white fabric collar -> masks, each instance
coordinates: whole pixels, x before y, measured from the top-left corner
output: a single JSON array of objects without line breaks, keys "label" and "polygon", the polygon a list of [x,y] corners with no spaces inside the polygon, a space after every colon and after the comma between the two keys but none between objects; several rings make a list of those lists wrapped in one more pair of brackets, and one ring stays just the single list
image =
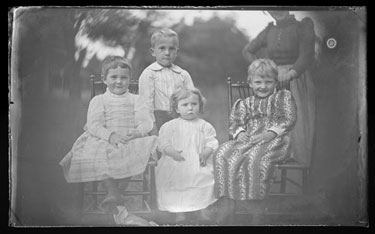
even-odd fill
[{"label": "white fabric collar", "polygon": [[[151,69],[155,71],[157,71],[161,70],[166,67],[161,66],[159,63],[155,62],[153,63],[148,67]],[[166,69],[171,69],[175,72],[179,74],[183,71],[180,67],[174,64],[172,64],[171,67],[170,67]]]},{"label": "white fabric collar", "polygon": [[119,95],[111,93],[108,88],[107,86],[105,94],[110,96],[113,97],[119,98],[126,97],[128,95],[129,91],[128,90],[123,94]]}]

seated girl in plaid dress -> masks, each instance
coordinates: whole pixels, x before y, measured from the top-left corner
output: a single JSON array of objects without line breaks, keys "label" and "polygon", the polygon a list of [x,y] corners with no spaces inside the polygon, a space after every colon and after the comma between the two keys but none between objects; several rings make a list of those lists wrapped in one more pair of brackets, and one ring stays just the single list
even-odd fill
[{"label": "seated girl in plaid dress", "polygon": [[60,164],[63,168],[65,177],[68,183],[96,181],[103,181],[107,194],[100,206],[105,212],[113,212],[118,204],[124,204],[124,199],[118,187],[118,180],[126,178],[142,173],[145,169],[151,153],[156,149],[156,136],[148,136],[148,132],[153,128],[153,122],[145,101],[140,96],[127,92],[131,77],[131,65],[127,60],[119,56],[108,56],[103,63],[102,69],[103,81],[107,85],[107,89],[105,93],[94,97],[90,102],[87,115],[87,122],[85,128],[85,132],[77,139],[69,153],[61,160]]}]

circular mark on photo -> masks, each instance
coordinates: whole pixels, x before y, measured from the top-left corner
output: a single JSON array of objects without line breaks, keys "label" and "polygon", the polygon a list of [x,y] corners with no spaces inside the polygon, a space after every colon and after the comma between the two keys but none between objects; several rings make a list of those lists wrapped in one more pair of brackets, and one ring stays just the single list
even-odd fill
[{"label": "circular mark on photo", "polygon": [[329,38],[326,43],[329,49],[330,47],[331,49],[335,47],[336,47],[337,43],[337,41],[333,38]]}]

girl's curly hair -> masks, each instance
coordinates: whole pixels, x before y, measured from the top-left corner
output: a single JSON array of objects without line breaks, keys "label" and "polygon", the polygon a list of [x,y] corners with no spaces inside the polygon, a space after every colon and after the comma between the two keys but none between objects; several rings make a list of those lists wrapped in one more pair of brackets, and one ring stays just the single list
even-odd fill
[{"label": "girl's curly hair", "polygon": [[170,100],[170,113],[173,117],[177,117],[180,115],[175,111],[177,110],[178,102],[183,99],[187,98],[191,95],[194,94],[198,96],[199,104],[199,113],[202,114],[203,114],[203,106],[205,105],[206,101],[206,100],[201,93],[199,89],[195,88],[188,88],[185,86],[183,86],[179,88],[171,95]]}]

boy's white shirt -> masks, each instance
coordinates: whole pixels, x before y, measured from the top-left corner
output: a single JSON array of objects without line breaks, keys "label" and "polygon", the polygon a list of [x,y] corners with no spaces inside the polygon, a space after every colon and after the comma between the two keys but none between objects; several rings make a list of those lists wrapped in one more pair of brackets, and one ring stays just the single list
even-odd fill
[{"label": "boy's white shirt", "polygon": [[[146,100],[150,110],[152,113],[156,110],[170,111],[169,97],[179,86],[184,85],[190,88],[194,88],[194,85],[190,75],[187,71],[174,64],[171,65],[171,67],[164,67],[156,62],[154,62],[144,69],[139,79],[139,95],[143,96]],[[153,115],[150,116],[154,117]]]}]

